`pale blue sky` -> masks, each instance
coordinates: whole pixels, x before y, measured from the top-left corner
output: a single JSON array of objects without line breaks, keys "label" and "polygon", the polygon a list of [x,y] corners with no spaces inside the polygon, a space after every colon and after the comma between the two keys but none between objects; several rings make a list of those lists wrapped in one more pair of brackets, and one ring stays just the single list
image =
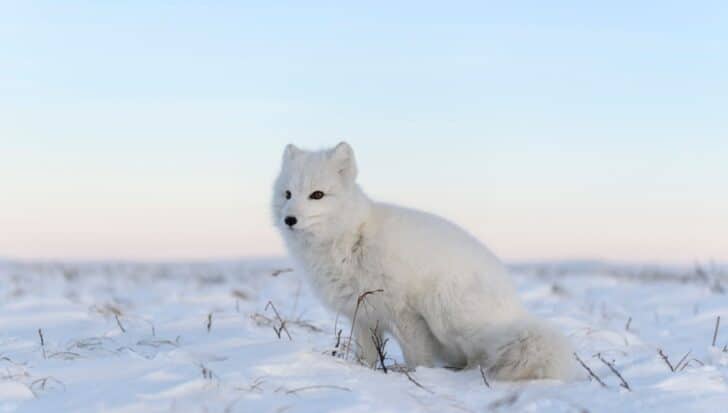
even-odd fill
[{"label": "pale blue sky", "polygon": [[506,259],[594,258],[655,261],[728,260],[728,29],[728,3],[724,2],[470,2],[328,2],[305,7],[299,2],[148,2],[4,2],[0,16],[0,257],[168,259],[279,255],[284,252],[268,216],[269,190],[285,143],[316,148],[347,140],[355,147],[360,163],[360,181],[373,197],[441,213],[466,227]]}]

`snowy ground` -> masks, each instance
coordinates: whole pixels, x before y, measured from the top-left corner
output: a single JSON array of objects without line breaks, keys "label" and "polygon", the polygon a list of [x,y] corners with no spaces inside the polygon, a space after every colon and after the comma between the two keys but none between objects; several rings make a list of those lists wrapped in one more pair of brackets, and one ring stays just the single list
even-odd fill
[{"label": "snowy ground", "polygon": [[[336,350],[335,315],[324,310],[306,287],[301,274],[284,261],[258,260],[229,263],[156,265],[107,264],[0,263],[0,412],[368,412],[442,411],[609,412],[728,412],[728,333],[728,281],[718,270],[661,272],[583,264],[515,266],[513,272],[523,298],[533,311],[554,321],[571,336],[583,361],[606,383],[604,388],[596,380],[565,384],[554,382],[507,383],[491,381],[488,389],[479,372],[420,368],[406,375],[391,365],[388,374],[358,365],[351,357],[344,359],[349,326],[341,319],[336,327],[344,332]],[[613,364],[632,390],[621,387],[619,378],[596,355]],[[277,319],[268,302],[272,302],[286,322],[290,340]],[[674,373],[657,353],[661,348],[674,367],[689,352]],[[725,320],[712,347],[717,315]],[[390,357],[402,362],[397,348],[388,344]]]}]

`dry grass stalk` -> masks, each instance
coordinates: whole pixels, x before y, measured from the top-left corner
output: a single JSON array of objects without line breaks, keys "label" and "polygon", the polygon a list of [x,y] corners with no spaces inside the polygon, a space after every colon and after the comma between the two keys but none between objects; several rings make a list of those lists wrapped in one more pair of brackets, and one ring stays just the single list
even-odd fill
[{"label": "dry grass stalk", "polygon": [[90,310],[95,312],[105,317],[112,316],[110,315],[122,316],[123,314],[122,310],[117,306],[113,304],[107,303],[102,306],[96,305],[91,306]]},{"label": "dry grass stalk", "polygon": [[342,329],[339,329],[336,335],[336,342],[333,350],[332,351],[332,356],[336,357],[339,348],[341,344],[341,339]]},{"label": "dry grass stalk", "polygon": [[602,387],[607,387],[607,386],[592,370],[584,362],[578,354],[574,353],[574,356],[581,366],[588,372],[590,377],[595,379],[598,383],[602,385]]},{"label": "dry grass stalk", "polygon": [[[687,365],[686,361],[688,356],[691,354],[691,350],[689,350],[679,361],[675,366],[675,371],[682,371]],[[682,369],[681,367],[682,364]]]},{"label": "dry grass stalk", "polygon": [[371,290],[363,292],[362,294],[358,296],[354,314],[352,318],[352,323],[348,340],[347,346],[344,357],[345,359],[348,358],[348,352],[351,347],[351,343],[358,313],[360,306],[364,301],[368,295],[379,293],[385,291],[382,289],[377,289],[375,290]]},{"label": "dry grass stalk", "polygon": [[407,379],[421,389],[429,393],[429,394],[433,394],[435,393],[431,390],[427,388],[418,382],[411,376],[407,370],[408,369],[403,369],[402,372],[407,378]]},{"label": "dry grass stalk", "polygon": [[280,314],[271,300],[266,304],[265,311],[267,311],[269,307],[272,309],[276,317],[279,322],[279,327],[273,326],[274,331],[279,339],[281,338],[281,332],[284,331],[291,342],[292,338],[286,326],[286,322],[280,315]]},{"label": "dry grass stalk", "polygon": [[586,364],[578,355],[577,353],[573,353],[576,359],[584,368],[589,374],[591,378],[593,378],[603,387],[607,387],[607,386]]},{"label": "dry grass stalk", "polygon": [[291,268],[284,268],[282,269],[278,269],[274,270],[271,272],[271,276],[276,277],[281,274],[284,273],[291,272],[294,270]]},{"label": "dry grass stalk", "polygon": [[664,353],[662,349],[658,349],[658,353],[663,360],[667,365],[672,372],[675,372],[675,368],[671,363],[669,360],[668,356]]},{"label": "dry grass stalk", "polygon": [[[160,339],[158,340],[140,340],[135,344],[138,346],[146,346],[156,348],[158,348],[164,345],[169,345],[175,347],[179,347],[179,342],[166,339]],[[176,338],[179,339],[179,336]]]},{"label": "dry grass stalk", "polygon": [[291,321],[289,319],[288,323],[296,326],[304,328],[312,332],[316,332],[316,333],[324,331],[322,329],[312,324],[308,321],[304,320],[299,317],[298,319]]},{"label": "dry grass stalk", "polygon": [[246,388],[247,387],[235,387],[236,390],[259,393],[263,393],[264,391],[261,384],[265,383],[264,376],[263,377],[259,377],[255,378],[251,384]]},{"label": "dry grass stalk", "polygon": [[208,368],[203,364],[200,364],[201,371],[203,378],[207,380],[211,380],[215,377],[213,371]]},{"label": "dry grass stalk", "polygon": [[44,391],[46,387],[49,382],[58,384],[62,387],[65,392],[66,388],[64,383],[54,377],[48,376],[49,377],[44,377],[37,379],[30,383],[29,387],[33,391],[34,395],[37,387]]},{"label": "dry grass stalk", "polygon": [[241,300],[249,300],[250,298],[249,294],[242,290],[238,289],[234,289],[231,291],[231,295],[235,298]]},{"label": "dry grass stalk", "polygon": [[43,358],[46,359],[47,357],[45,347],[44,337],[42,331],[43,330],[39,328],[38,330],[38,334],[40,338],[40,342],[42,351]]},{"label": "dry grass stalk", "polygon": [[720,324],[720,321],[721,317],[719,316],[717,316],[714,332],[712,342],[712,346],[715,347]]},{"label": "dry grass stalk", "polygon": [[310,386],[306,386],[298,388],[288,390],[284,393],[289,394],[295,394],[301,391],[311,390],[318,389],[333,389],[351,392],[352,390],[346,387],[334,385],[312,385]]},{"label": "dry grass stalk", "polygon": [[122,332],[122,333],[126,333],[126,331],[121,322],[118,314],[115,314],[114,316],[116,320],[118,326]]},{"label": "dry grass stalk", "polygon": [[479,368],[481,376],[485,386],[489,388],[491,387],[488,381],[484,370],[482,366],[483,365],[479,365]]},{"label": "dry grass stalk", "polygon": [[609,362],[602,358],[601,354],[598,354],[598,357],[602,362],[603,363],[608,366],[611,371],[619,378],[621,382],[621,386],[629,391],[631,391],[631,389],[628,383],[621,374],[612,363]]},{"label": "dry grass stalk", "polygon": [[81,358],[81,355],[77,353],[68,351],[63,351],[61,352],[57,352],[48,354],[48,358],[60,358],[66,360],[72,360],[76,359]]},{"label": "dry grass stalk", "polygon": [[664,353],[662,349],[658,349],[658,353],[661,358],[672,372],[682,371],[686,368],[692,363],[696,363],[700,365],[706,364],[695,358],[688,359],[689,355],[691,354],[692,350],[690,350],[673,366],[669,359],[669,357]]}]

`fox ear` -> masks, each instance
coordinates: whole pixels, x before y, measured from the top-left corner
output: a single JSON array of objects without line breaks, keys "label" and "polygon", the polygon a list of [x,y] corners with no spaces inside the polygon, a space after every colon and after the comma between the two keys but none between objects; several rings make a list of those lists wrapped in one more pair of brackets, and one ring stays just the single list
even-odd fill
[{"label": "fox ear", "polygon": [[299,148],[292,144],[288,144],[285,148],[283,158],[284,162],[288,160],[292,160],[293,159],[302,152]]},{"label": "fox ear", "polygon": [[330,152],[330,158],[335,164],[341,177],[347,182],[355,182],[357,175],[357,166],[353,150],[349,144],[345,142],[341,142],[334,148]]}]

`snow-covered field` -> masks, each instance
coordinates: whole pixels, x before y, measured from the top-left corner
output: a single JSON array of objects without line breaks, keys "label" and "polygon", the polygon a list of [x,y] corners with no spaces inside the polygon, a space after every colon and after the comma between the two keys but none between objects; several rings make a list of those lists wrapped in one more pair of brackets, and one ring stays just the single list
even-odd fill
[{"label": "snow-covered field", "polygon": [[[580,357],[606,385],[602,386],[595,380],[572,383],[546,382],[511,383],[490,381],[487,388],[478,370],[454,371],[442,368],[421,368],[406,374],[394,364],[402,360],[394,342],[387,344],[389,372],[361,367],[346,350],[349,325],[321,307],[304,282],[303,276],[284,260],[254,260],[237,262],[184,264],[108,264],[0,263],[0,411],[5,412],[402,412],[410,411],[599,412],[728,412],[728,301],[726,276],[717,270],[664,272],[576,263],[557,265],[522,265],[512,268],[522,297],[533,311],[556,322],[572,337]],[[599,357],[612,364],[628,385],[629,391]],[[718,315],[724,323],[712,345]],[[281,322],[268,302],[272,302],[287,326],[279,331]],[[676,372],[658,353],[661,349]]]}]

